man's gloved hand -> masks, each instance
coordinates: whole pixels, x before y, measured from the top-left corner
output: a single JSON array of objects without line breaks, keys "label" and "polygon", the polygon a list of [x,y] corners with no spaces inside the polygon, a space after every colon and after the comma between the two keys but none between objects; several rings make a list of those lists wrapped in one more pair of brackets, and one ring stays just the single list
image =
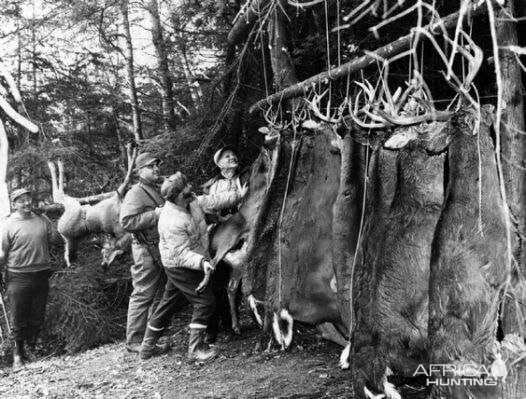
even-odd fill
[{"label": "man's gloved hand", "polygon": [[162,207],[156,207],[154,210],[157,217],[158,218],[162,210]]}]

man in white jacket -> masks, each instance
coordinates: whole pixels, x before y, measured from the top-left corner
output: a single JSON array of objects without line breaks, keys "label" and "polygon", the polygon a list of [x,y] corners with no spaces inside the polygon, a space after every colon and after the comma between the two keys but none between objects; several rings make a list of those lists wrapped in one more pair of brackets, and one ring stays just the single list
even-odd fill
[{"label": "man in white jacket", "polygon": [[[230,207],[239,201],[239,196],[245,194],[247,190],[240,192],[228,192],[220,194],[196,197],[191,186],[182,173],[178,172],[165,180],[161,188],[161,194],[166,202],[160,213],[158,223],[160,256],[168,279],[163,298],[150,319],[141,348],[141,359],[147,359],[160,352],[155,350],[156,343],[177,307],[167,301],[181,301],[185,299],[193,305],[193,313],[190,325],[190,335],[188,357],[193,360],[205,361],[215,356],[216,352],[203,342],[206,328],[215,308],[215,298],[211,289],[207,287],[199,295],[195,291],[204,276],[204,271],[214,269],[210,262],[208,235],[205,219],[205,211]],[[173,290],[179,290],[181,294],[174,299]]]}]

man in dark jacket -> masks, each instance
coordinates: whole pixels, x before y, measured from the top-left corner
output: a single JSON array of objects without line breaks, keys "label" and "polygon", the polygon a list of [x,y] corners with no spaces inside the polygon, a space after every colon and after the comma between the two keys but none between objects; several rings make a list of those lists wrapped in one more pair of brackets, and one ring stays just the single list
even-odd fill
[{"label": "man in dark jacket", "polygon": [[12,331],[15,346],[13,352],[13,369],[19,369],[25,360],[24,343],[34,344],[44,321],[45,310],[49,288],[48,280],[51,274],[49,247],[50,242],[58,241],[58,234],[47,217],[38,215],[32,212],[32,206],[33,202],[30,190],[22,188],[13,191],[11,195],[12,204],[15,211],[2,223],[0,239],[0,269],[6,263],[7,298],[10,304],[10,315]]},{"label": "man in dark jacket", "polygon": [[139,177],[139,182],[130,188],[123,201],[120,212],[120,222],[124,229],[132,233],[133,237],[132,246],[132,252],[134,263],[131,270],[133,289],[129,302],[126,333],[126,349],[131,352],[139,352],[142,340],[145,332],[149,309],[156,298],[160,298],[160,293],[164,280],[158,247],[159,237],[157,229],[158,216],[164,201],[159,192],[156,185],[161,179],[159,172],[160,160],[149,153],[142,153],[137,157],[136,167]]}]

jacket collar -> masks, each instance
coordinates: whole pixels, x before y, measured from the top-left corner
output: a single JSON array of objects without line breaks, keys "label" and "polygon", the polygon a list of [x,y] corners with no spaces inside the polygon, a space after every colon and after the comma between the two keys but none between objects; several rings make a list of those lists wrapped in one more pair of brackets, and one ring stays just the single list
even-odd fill
[{"label": "jacket collar", "polygon": [[144,186],[154,189],[158,188],[157,187],[154,183],[151,183],[144,179],[139,177],[139,183]]},{"label": "jacket collar", "polygon": [[174,210],[185,213],[190,213],[190,210],[181,206],[175,204],[175,203],[168,201],[166,201],[164,206],[167,207],[168,210]]}]

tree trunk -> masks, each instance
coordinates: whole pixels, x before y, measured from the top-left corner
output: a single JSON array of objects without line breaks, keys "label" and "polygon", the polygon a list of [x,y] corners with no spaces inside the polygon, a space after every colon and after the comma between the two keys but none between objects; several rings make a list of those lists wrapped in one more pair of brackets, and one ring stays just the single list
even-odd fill
[{"label": "tree trunk", "polygon": [[151,16],[152,34],[152,40],[156,53],[160,78],[162,103],[163,119],[164,131],[167,133],[174,130],[176,126],[176,121],[174,111],[173,91],[172,86],[173,85],[168,61],[168,57],[159,13],[157,0],[150,0],[147,9]]},{"label": "tree trunk", "polygon": [[274,84],[278,91],[297,83],[297,79],[294,66],[288,50],[288,32],[286,23],[287,21],[283,9],[287,4],[285,0],[280,0],[280,5],[277,5],[273,11],[273,15],[268,27],[270,47],[270,56],[273,73]]},{"label": "tree trunk", "polygon": [[116,107],[112,107],[112,113],[115,131],[118,143],[119,148],[119,152],[121,163],[120,161],[122,173],[126,173],[127,169],[127,155],[125,143],[122,134],[118,118],[118,114],[115,108]]},{"label": "tree trunk", "polygon": [[180,29],[180,25],[181,23],[177,9],[172,9],[170,17],[171,23],[175,32],[176,32],[175,36],[177,39],[177,49],[179,50],[175,56],[174,61],[178,70],[183,73],[187,84],[187,89],[193,104],[193,108],[196,110],[201,102],[202,96],[201,90],[198,83],[195,80],[190,67],[186,53],[187,52],[186,45],[186,39]]},{"label": "tree trunk", "polygon": [[235,46],[241,43],[249,36],[248,34],[260,16],[260,13],[265,10],[270,1],[268,0],[254,0],[246,3],[244,12],[240,12],[240,13],[228,35],[227,41],[230,46]]},{"label": "tree trunk", "polygon": [[32,0],[32,18],[31,29],[32,51],[32,72],[33,94],[33,99],[36,105],[37,101],[37,92],[36,69],[36,33],[35,4],[35,0]]},{"label": "tree trunk", "polygon": [[0,118],[0,220],[8,216],[10,212],[10,202],[7,184],[7,171],[9,148],[9,144],[3,122]]},{"label": "tree trunk", "polygon": [[[18,90],[19,92],[20,90],[21,79],[22,59],[22,41],[20,27],[20,22],[18,18],[17,19],[17,27],[16,25],[17,31],[17,66],[16,83]],[[16,14],[19,15],[20,11],[20,7],[18,3],[16,5]]]},{"label": "tree trunk", "polygon": [[[514,255],[522,276],[526,275],[526,227],[526,140],[524,116],[523,88],[521,74],[521,69],[512,53],[504,48],[513,45],[518,46],[516,23],[508,19],[510,15],[516,15],[514,0],[508,0],[505,7],[500,7],[496,17],[496,27],[498,42],[500,50],[499,55],[503,85],[502,90],[505,107],[502,111],[501,136],[501,151],[503,163],[503,173],[509,208],[513,217],[514,223],[517,233],[516,247],[514,249]],[[517,320],[517,312],[521,307],[520,303],[526,303],[526,289],[518,278],[519,273],[514,273],[512,293],[517,299],[507,301],[505,305],[506,312],[503,316],[503,328],[505,333],[513,332],[520,333],[525,337],[526,331],[523,321]],[[526,317],[526,311],[522,312]]]},{"label": "tree trunk", "polygon": [[130,28],[128,12],[128,0],[121,0],[119,3],[121,14],[126,46],[126,53],[125,57],[127,78],[129,87],[129,92],[131,103],[133,127],[133,133],[136,140],[140,140],[143,138],[140,114],[140,110],[135,81],[133,46]]},{"label": "tree trunk", "polygon": [[90,114],[89,111],[86,115],[86,119],[87,121],[86,125],[87,129],[87,136],[88,152],[89,156],[92,156],[93,154],[93,144],[91,128],[91,123]]}]

